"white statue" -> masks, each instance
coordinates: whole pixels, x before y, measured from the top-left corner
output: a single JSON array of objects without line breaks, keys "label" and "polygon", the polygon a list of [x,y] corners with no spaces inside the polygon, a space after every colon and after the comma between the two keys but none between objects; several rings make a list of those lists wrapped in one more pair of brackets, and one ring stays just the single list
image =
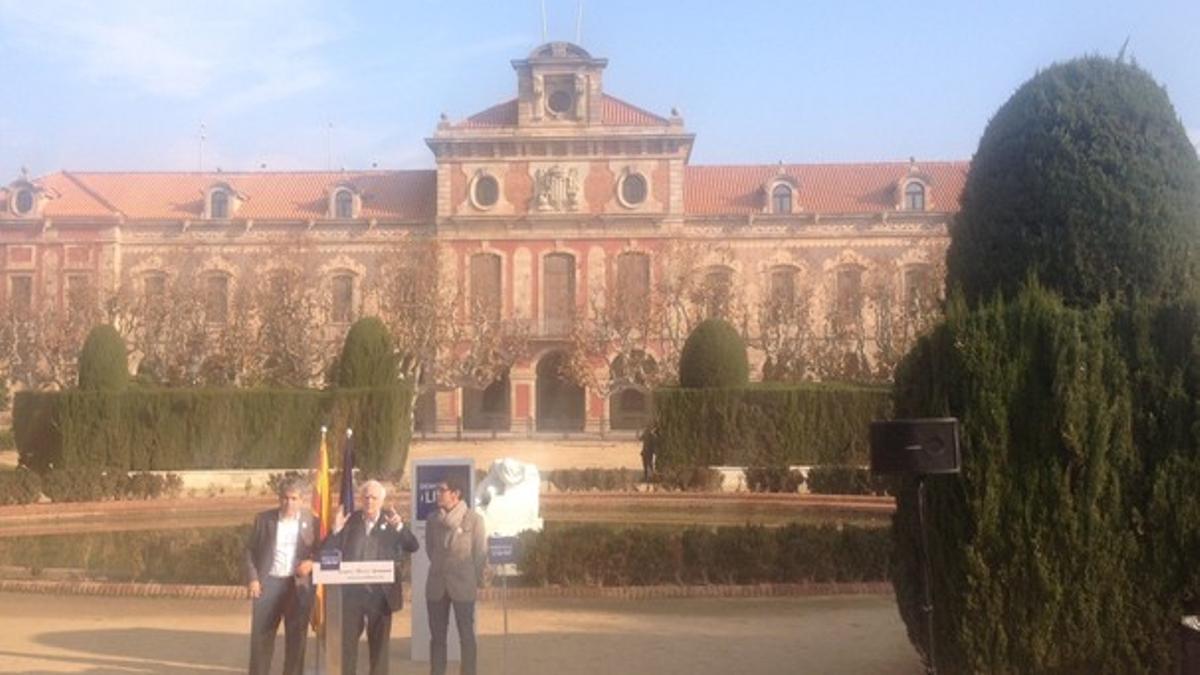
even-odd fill
[{"label": "white statue", "polygon": [[544,522],[539,516],[540,475],[537,466],[509,458],[493,461],[486,477],[478,483],[476,491],[476,509],[485,519],[488,536],[514,536],[525,530],[541,530]]}]

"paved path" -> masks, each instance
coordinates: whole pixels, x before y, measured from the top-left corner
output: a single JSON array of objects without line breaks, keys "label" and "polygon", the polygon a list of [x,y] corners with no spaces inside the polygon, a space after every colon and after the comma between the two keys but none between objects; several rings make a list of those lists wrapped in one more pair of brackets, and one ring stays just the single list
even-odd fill
[{"label": "paved path", "polygon": [[[509,673],[598,674],[753,674],[836,673],[914,675],[922,672],[918,658],[907,641],[891,595],[757,599],[701,599],[638,601],[561,599],[510,603]],[[172,675],[245,672],[249,610],[247,602],[0,594],[0,673],[135,673]],[[481,673],[501,673],[503,622],[499,604],[480,604]],[[406,609],[393,626],[392,672],[401,675],[428,673],[428,667],[408,661],[410,615]]]}]

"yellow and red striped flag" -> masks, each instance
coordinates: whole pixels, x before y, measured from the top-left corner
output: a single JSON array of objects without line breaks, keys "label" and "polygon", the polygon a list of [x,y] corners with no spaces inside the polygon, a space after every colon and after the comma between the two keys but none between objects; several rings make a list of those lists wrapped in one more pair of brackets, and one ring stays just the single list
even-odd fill
[{"label": "yellow and red striped flag", "polygon": [[[323,542],[330,530],[331,505],[330,482],[330,471],[326,437],[327,428],[322,425],[317,471],[313,496],[313,511],[319,519],[319,541]],[[315,591],[314,605],[311,617],[311,624],[315,632],[320,633],[323,627],[325,610],[325,597],[323,585],[317,585]]]}]

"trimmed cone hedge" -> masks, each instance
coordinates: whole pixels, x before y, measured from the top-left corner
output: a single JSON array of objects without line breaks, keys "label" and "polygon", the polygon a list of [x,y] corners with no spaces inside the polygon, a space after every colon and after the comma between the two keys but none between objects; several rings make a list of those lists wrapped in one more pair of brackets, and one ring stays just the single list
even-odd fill
[{"label": "trimmed cone hedge", "polygon": [[331,438],[340,440],[347,425],[355,429],[356,466],[369,474],[392,473],[405,467],[410,431],[410,397],[406,384],[385,387],[329,390],[217,389],[136,389],[119,392],[20,392],[14,402],[14,426],[21,463],[43,474],[51,469],[101,467],[127,471],[243,468],[311,467],[322,423],[329,423]]},{"label": "trimmed cone hedge", "polygon": [[830,464],[867,464],[869,457],[868,429],[870,420],[888,418],[891,409],[890,388],[825,383],[784,386],[763,385],[751,387],[715,389],[657,389],[653,393],[654,422],[646,441],[656,444],[656,466],[664,469],[677,466],[774,466]]},{"label": "trimmed cone hedge", "polygon": [[748,384],[749,367],[745,344],[735,328],[729,322],[719,319],[707,319],[699,324],[687,338],[680,357],[679,374],[681,387],[689,388],[738,387]]}]

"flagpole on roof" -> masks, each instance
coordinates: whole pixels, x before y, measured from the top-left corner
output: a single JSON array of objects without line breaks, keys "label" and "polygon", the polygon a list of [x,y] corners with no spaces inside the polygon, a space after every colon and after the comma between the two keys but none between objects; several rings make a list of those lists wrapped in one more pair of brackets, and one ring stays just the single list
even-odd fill
[{"label": "flagpole on roof", "polygon": [[581,38],[583,15],[583,0],[578,0],[577,7],[577,27],[575,45],[581,45]]},{"label": "flagpole on roof", "polygon": [[542,29],[542,43],[545,43],[547,40],[547,16],[546,9],[545,0],[541,0],[541,7]]}]

